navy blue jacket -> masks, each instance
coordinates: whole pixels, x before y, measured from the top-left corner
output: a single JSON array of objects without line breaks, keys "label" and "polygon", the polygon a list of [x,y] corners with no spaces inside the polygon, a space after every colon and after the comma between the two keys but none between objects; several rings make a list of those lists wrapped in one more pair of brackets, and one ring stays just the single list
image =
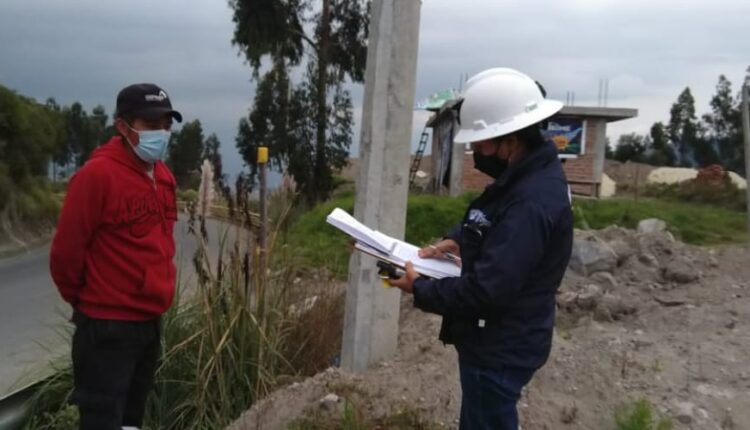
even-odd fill
[{"label": "navy blue jacket", "polygon": [[569,261],[573,238],[573,219],[568,185],[555,147],[546,143],[512,165],[470,205],[461,224],[449,234],[460,246],[462,265],[461,276],[436,280],[420,277],[414,282],[414,305],[419,309],[444,316],[440,337],[445,343],[454,344],[461,358],[474,365],[493,368],[509,366],[537,369],[545,363],[549,355],[555,316],[555,296]]}]

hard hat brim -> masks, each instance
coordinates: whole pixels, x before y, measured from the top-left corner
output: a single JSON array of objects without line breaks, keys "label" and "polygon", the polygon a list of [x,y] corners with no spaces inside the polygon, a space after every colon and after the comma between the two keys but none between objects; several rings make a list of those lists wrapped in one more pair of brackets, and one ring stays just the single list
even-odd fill
[{"label": "hard hat brim", "polygon": [[467,143],[476,142],[503,136],[523,129],[536,123],[538,123],[552,116],[558,112],[563,108],[564,104],[560,101],[544,99],[535,110],[518,115],[509,121],[493,123],[481,128],[471,128],[473,124],[462,124],[460,129],[454,138],[454,143]]}]

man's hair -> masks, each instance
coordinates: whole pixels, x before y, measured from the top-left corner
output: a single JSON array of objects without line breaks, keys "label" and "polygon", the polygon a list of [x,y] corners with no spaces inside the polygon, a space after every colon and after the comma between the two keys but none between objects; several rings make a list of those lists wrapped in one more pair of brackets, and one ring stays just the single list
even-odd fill
[{"label": "man's hair", "polygon": [[115,121],[117,119],[121,119],[127,123],[132,124],[136,117],[131,113],[127,113],[123,114],[120,114],[115,117]]},{"label": "man's hair", "polygon": [[537,123],[507,135],[496,138],[498,142],[504,138],[504,137],[514,135],[521,141],[525,148],[529,151],[535,150],[541,147],[546,142],[541,132],[543,125],[542,123]]},{"label": "man's hair", "polygon": [[533,150],[539,148],[546,142],[541,132],[541,124],[537,123],[516,132],[517,137],[521,140],[528,150]]}]

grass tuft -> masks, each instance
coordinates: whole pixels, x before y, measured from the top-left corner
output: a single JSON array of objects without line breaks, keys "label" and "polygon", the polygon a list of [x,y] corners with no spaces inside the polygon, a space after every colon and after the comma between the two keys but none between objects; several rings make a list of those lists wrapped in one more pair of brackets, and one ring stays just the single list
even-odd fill
[{"label": "grass tuft", "polygon": [[671,430],[674,426],[669,418],[660,418],[653,408],[650,402],[645,399],[640,399],[628,404],[621,405],[615,412],[615,420],[616,430]]}]

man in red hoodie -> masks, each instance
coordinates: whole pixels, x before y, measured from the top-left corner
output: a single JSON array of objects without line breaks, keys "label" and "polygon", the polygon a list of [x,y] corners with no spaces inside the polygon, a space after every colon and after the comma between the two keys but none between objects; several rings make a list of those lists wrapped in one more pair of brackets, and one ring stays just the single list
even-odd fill
[{"label": "man in red hoodie", "polygon": [[71,346],[75,387],[72,398],[80,412],[80,429],[114,430],[139,428],[142,424],[147,395],[152,386],[160,346],[160,317],[171,305],[175,287],[175,279],[173,226],[177,219],[174,177],[163,162],[169,140],[172,120],[182,121],[181,113],[173,110],[167,92],[153,84],[137,84],[126,87],[118,93],[114,123],[118,135],[94,151],[90,159],[71,179],[51,249],[50,262],[51,275],[61,295],[73,308],[73,321],[76,327]]}]

